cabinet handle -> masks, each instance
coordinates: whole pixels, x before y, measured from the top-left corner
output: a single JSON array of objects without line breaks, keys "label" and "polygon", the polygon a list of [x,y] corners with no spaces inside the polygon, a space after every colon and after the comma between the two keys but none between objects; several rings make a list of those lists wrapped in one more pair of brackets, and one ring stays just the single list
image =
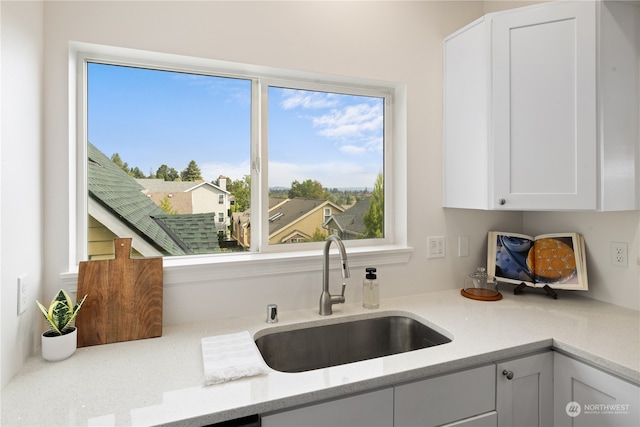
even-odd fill
[{"label": "cabinet handle", "polygon": [[508,380],[512,380],[514,375],[515,374],[511,371],[505,370],[504,369],[502,373]]},{"label": "cabinet handle", "polygon": [[506,203],[506,199],[502,198],[501,197],[498,201],[499,205],[505,205]]}]

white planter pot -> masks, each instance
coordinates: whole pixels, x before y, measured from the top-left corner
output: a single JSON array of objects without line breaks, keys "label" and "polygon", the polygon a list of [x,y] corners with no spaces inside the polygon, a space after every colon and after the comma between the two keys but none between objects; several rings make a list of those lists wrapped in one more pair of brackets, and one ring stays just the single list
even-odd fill
[{"label": "white planter pot", "polygon": [[47,336],[47,332],[42,334],[42,357],[49,361],[58,361],[63,360],[71,356],[75,351],[77,347],[77,330],[75,327],[72,332],[64,335]]}]

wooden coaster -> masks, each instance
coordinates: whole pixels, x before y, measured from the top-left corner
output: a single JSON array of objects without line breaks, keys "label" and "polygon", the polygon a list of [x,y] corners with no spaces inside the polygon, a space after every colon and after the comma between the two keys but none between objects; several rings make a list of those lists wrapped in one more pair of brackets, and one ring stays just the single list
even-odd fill
[{"label": "wooden coaster", "polygon": [[463,289],[461,291],[461,295],[468,298],[476,300],[487,301],[497,301],[502,299],[502,293],[485,289],[473,289],[467,289],[469,290]]}]

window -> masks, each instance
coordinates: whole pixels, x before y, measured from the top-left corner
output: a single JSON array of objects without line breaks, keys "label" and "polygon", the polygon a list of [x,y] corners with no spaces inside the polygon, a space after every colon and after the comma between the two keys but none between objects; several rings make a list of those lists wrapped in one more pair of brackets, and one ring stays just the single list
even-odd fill
[{"label": "window", "polygon": [[[92,224],[98,223],[116,236],[134,235],[134,248],[141,255],[205,255],[234,252],[260,253],[321,249],[321,241],[333,232],[325,222],[329,219],[340,221],[356,214],[360,224],[348,246],[365,248],[397,244],[406,245],[405,223],[393,221],[392,203],[402,203],[404,197],[394,198],[394,187],[403,184],[402,173],[394,178],[394,170],[403,171],[392,162],[395,147],[392,142],[394,103],[400,85],[367,82],[277,70],[249,67],[215,61],[166,57],[144,53],[145,61],[136,60],[134,53],[122,51],[123,55],[79,54],[80,109],[79,152],[86,161],[79,186],[87,191],[79,198],[79,260],[90,258],[91,237],[104,234],[90,230],[81,213],[84,205]],[[91,168],[108,166],[115,175],[111,162],[121,170],[119,177],[156,206],[146,220],[150,226],[165,229],[170,225],[201,220],[198,226],[205,230],[208,217],[214,223],[209,232],[226,240],[204,251],[172,252],[184,246],[185,240],[173,228],[168,239],[149,238],[131,221],[115,221],[119,216],[107,210],[98,190],[91,186]],[[227,214],[217,213],[207,205],[215,186],[226,193],[218,195],[217,205],[224,203]],[[151,180],[176,186],[170,189],[152,188]],[[121,97],[121,108],[107,105],[117,97]],[[191,199],[191,211],[185,209],[183,201]],[[107,76],[112,85],[99,80]],[[120,134],[127,140],[119,142]]]},{"label": "window", "polygon": [[324,222],[326,222],[329,218],[331,215],[331,209],[329,208],[325,208],[324,211]]}]

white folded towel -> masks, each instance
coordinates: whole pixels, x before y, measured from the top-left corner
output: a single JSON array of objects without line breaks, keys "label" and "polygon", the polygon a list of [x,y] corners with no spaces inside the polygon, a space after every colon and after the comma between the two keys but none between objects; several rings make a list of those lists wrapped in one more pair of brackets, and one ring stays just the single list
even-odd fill
[{"label": "white folded towel", "polygon": [[259,352],[248,331],[238,333],[202,338],[202,347],[205,381],[205,385],[209,385],[218,384],[244,377],[259,375],[268,372],[266,365]]}]

